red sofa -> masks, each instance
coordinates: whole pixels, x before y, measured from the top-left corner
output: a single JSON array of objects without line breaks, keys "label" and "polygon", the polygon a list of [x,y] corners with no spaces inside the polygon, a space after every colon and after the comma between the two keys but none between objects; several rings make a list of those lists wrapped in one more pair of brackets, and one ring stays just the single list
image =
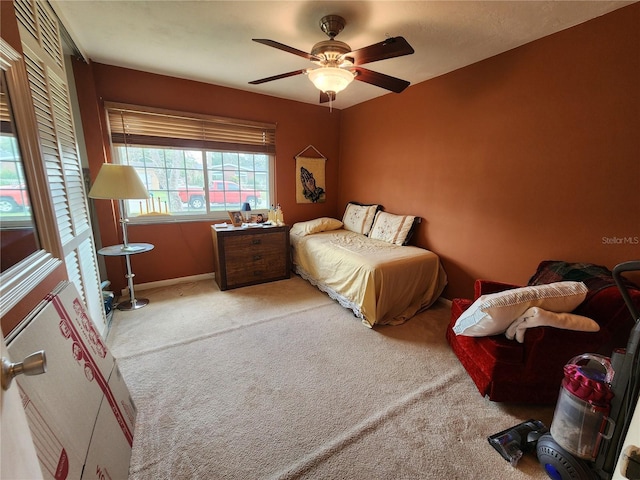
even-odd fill
[{"label": "red sofa", "polygon": [[[474,299],[456,299],[452,301],[451,320],[446,332],[446,339],[482,395],[493,401],[539,404],[556,404],[565,365],[572,357],[585,353],[598,353],[609,357],[614,349],[626,346],[633,319],[608,269],[598,265],[557,261],[543,261],[528,284],[537,285],[562,281],[583,281],[589,290],[585,299],[572,313],[591,318],[600,325],[599,332],[585,332],[564,330],[546,326],[528,329],[523,343],[508,339],[504,334],[485,337],[470,337],[455,334],[452,329],[460,315],[481,295],[502,291],[521,286],[483,280],[476,280],[474,288]],[[640,288],[630,282],[626,282],[632,300],[640,309]]]}]

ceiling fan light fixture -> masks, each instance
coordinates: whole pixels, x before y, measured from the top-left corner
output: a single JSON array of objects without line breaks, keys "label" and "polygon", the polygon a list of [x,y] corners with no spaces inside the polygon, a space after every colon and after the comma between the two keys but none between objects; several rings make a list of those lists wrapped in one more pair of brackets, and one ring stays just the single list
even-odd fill
[{"label": "ceiling fan light fixture", "polygon": [[334,38],[342,31],[346,23],[344,19],[337,15],[327,15],[321,19],[320,26],[323,32],[329,36],[329,40],[325,40],[314,44],[310,53],[267,39],[252,39],[256,42],[302,57],[316,64],[320,68],[312,69],[302,69],[249,82],[251,86],[303,74],[307,74],[316,88],[320,90],[320,103],[332,102],[336,98],[336,94],[346,88],[354,79],[397,93],[403,92],[411,83],[388,75],[375,72],[362,67],[365,64],[398,57],[414,53],[413,47],[402,37],[393,37],[377,43],[353,51],[349,45]]},{"label": "ceiling fan light fixture", "polygon": [[336,67],[323,67],[308,71],[309,78],[316,88],[325,93],[332,92],[336,94],[345,89],[354,79],[354,75],[351,71]]}]

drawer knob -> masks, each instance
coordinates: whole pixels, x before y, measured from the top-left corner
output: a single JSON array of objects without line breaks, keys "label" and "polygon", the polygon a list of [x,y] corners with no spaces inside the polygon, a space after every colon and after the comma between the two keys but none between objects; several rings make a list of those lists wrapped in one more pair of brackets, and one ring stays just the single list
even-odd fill
[{"label": "drawer knob", "polygon": [[261,239],[252,239],[252,243],[253,245],[257,245],[261,243]]},{"label": "drawer knob", "polygon": [[253,258],[254,261],[257,261],[262,259],[262,256],[260,255],[254,255]]},{"label": "drawer knob", "polygon": [[263,275],[263,272],[259,270],[255,270],[253,273],[255,274],[253,275],[258,277]]}]

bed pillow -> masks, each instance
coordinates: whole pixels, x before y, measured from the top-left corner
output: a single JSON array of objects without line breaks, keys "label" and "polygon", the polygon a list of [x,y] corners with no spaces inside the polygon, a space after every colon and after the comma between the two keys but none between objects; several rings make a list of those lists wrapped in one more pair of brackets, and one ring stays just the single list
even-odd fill
[{"label": "bed pillow", "polygon": [[290,234],[304,236],[324,231],[335,230],[341,228],[344,224],[339,220],[328,217],[322,217],[317,219],[296,223],[291,227]]},{"label": "bed pillow", "polygon": [[487,336],[504,333],[512,322],[524,313],[530,307],[539,307],[552,312],[570,312],[583,302],[588,291],[585,283],[568,281],[536,286],[523,287],[481,296],[458,318],[453,328],[455,334],[469,336]]},{"label": "bed pillow", "polygon": [[369,233],[375,217],[376,213],[380,208],[378,204],[368,205],[357,204],[354,201],[347,204],[342,220],[344,229],[365,235]]},{"label": "bed pillow", "polygon": [[370,238],[380,240],[397,245],[405,245],[409,239],[415,223],[416,217],[408,215],[398,215],[380,211],[376,215],[369,236]]}]

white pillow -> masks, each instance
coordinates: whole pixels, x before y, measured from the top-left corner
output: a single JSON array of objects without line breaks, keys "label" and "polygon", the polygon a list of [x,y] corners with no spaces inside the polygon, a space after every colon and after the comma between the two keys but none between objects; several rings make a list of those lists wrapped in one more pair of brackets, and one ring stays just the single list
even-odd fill
[{"label": "white pillow", "polygon": [[328,217],[322,217],[317,219],[296,223],[291,227],[290,234],[303,236],[324,231],[335,230],[340,228],[344,225],[342,222],[336,219]]},{"label": "white pillow", "polygon": [[570,313],[557,313],[548,311],[538,307],[531,307],[509,325],[504,335],[510,339],[516,339],[519,343],[523,343],[526,329],[541,326],[550,326],[561,329],[577,331],[596,332],[600,330],[599,324],[590,318]]},{"label": "white pillow", "polygon": [[528,308],[536,306],[552,312],[572,312],[585,298],[588,291],[585,283],[566,281],[542,285],[523,287],[496,293],[481,296],[458,318],[453,328],[455,334],[469,336],[487,336],[504,333],[512,322],[524,313]]},{"label": "white pillow", "polygon": [[404,245],[408,235],[414,224],[415,216],[403,215],[397,215],[385,212],[379,211],[375,217],[373,225],[369,234],[370,238],[379,240],[398,245]]},{"label": "white pillow", "polygon": [[348,203],[345,210],[342,221],[344,225],[344,229],[365,235],[369,233],[379,205],[359,205],[352,203]]}]

